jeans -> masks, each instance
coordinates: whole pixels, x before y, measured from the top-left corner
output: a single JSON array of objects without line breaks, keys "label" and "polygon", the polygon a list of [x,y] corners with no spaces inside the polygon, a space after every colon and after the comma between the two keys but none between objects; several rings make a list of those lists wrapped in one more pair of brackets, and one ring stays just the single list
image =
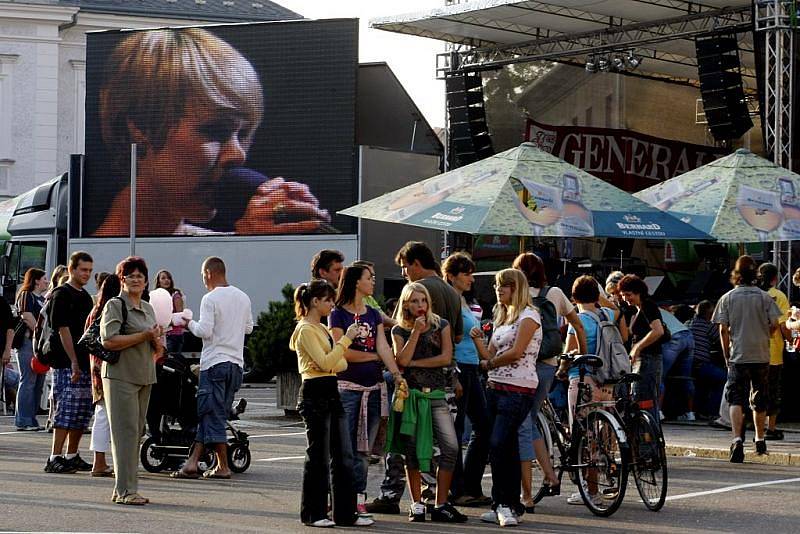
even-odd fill
[{"label": "jeans", "polygon": [[168,353],[171,354],[178,353],[182,352],[183,344],[183,334],[176,335],[166,335],[166,348]]},{"label": "jeans", "polygon": [[368,452],[358,452],[357,447],[357,433],[363,392],[341,390],[340,395],[347,422],[353,458],[353,476],[356,493],[365,493],[367,484],[367,474],[369,462],[369,451],[374,443],[380,425],[381,409],[381,395],[379,390],[371,391],[368,398],[367,426],[369,446]]},{"label": "jeans", "polygon": [[658,390],[662,375],[662,354],[640,354],[638,358],[632,367],[632,372],[637,373],[641,376],[641,380],[634,383],[632,387],[634,399],[639,403],[640,407],[649,411],[654,417],[656,421],[660,421],[659,413]]},{"label": "jeans", "polygon": [[712,415],[716,417],[727,378],[727,370],[710,362],[701,362],[696,364],[694,369],[695,385],[695,408],[698,413],[710,416]]},{"label": "jeans", "polygon": [[695,386],[692,378],[692,371],[694,352],[694,338],[691,332],[687,330],[672,334],[671,340],[662,346],[662,355],[663,359],[662,368],[661,393],[665,391],[664,378],[670,374],[677,377],[682,377],[681,381],[676,381],[676,387],[670,391],[679,399],[693,399],[695,392]]},{"label": "jeans", "polygon": [[241,386],[243,374],[242,368],[232,362],[222,362],[200,372],[199,387],[197,395],[199,423],[195,440],[200,443],[207,444],[221,444],[227,442],[227,435],[226,426],[231,414],[231,408],[235,394]]},{"label": "jeans", "polygon": [[525,511],[520,502],[521,475],[518,444],[518,435],[519,427],[530,412],[533,405],[533,395],[491,389],[487,389],[487,404],[491,428],[489,459],[491,463],[493,510],[500,506],[508,506],[511,510],[521,514]]},{"label": "jeans", "polygon": [[[449,406],[445,399],[434,399],[430,401],[433,436],[440,452],[438,465],[439,469],[446,471],[453,471],[456,464],[456,459],[460,454],[460,448]],[[416,443],[415,436],[411,435],[406,442],[406,467],[411,470],[419,470],[419,464],[416,454]]]},{"label": "jeans", "polygon": [[533,406],[528,415],[521,425],[518,432],[519,448],[520,461],[530,461],[535,459],[535,455],[533,447],[533,441],[542,438],[537,422],[539,410],[545,398],[549,395],[550,390],[558,366],[550,365],[545,363],[537,362],[536,369],[539,382],[533,400]]},{"label": "jeans", "polygon": [[[347,421],[340,398],[336,377],[323,377],[304,380],[301,386],[298,401],[298,410],[303,419],[306,429],[307,445],[303,473],[301,500],[301,522],[311,523],[327,517],[328,495],[328,488],[331,488],[334,521],[340,525],[352,525],[356,519],[356,495],[351,474],[353,470],[353,458]],[[329,476],[333,484],[329,484]]]},{"label": "jeans", "polygon": [[456,465],[450,492],[454,499],[463,495],[476,496],[482,495],[482,479],[488,459],[490,429],[484,388],[477,365],[459,364],[459,380],[463,389],[463,395],[457,400],[458,412],[455,421],[455,428],[456,434],[460,440],[464,433],[465,420],[468,416],[473,429],[465,457],[458,453],[456,460]]},{"label": "jeans", "polygon": [[30,365],[33,354],[32,341],[26,337],[22,346],[17,351],[20,373],[20,380],[17,393],[15,423],[16,427],[39,426],[38,422],[36,417],[45,380],[45,374],[34,373]]}]

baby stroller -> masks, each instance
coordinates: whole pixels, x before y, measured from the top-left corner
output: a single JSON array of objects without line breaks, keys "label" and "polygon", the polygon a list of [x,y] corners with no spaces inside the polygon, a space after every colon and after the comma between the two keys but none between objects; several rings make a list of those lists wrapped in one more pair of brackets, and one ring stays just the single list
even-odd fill
[{"label": "baby stroller", "polygon": [[[140,460],[146,470],[154,473],[166,470],[177,470],[191,454],[198,422],[196,397],[198,386],[198,379],[186,358],[178,353],[168,355],[163,361],[157,364],[157,383],[153,386],[147,415],[148,437],[142,444],[140,450]],[[231,424],[230,420],[237,420],[239,415],[244,412],[247,402],[243,397],[231,409],[227,426],[229,436],[227,452],[229,466],[233,472],[242,473],[248,469],[251,462],[248,435]],[[198,465],[201,472],[212,468],[216,461],[212,451],[206,450]]]}]

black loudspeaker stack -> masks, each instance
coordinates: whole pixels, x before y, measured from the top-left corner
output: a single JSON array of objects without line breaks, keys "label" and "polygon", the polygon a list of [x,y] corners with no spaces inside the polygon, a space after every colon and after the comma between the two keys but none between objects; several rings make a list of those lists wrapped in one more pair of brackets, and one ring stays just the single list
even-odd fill
[{"label": "black loudspeaker stack", "polygon": [[486,121],[482,80],[480,73],[458,73],[446,75],[446,100],[450,126],[450,162],[452,167],[462,166],[495,154],[493,148]]},{"label": "black loudspeaker stack", "polygon": [[700,87],[704,110],[709,129],[717,141],[737,139],[753,127],[744,93],[740,65],[738,41],[736,33],[715,33],[697,37],[695,41]]}]

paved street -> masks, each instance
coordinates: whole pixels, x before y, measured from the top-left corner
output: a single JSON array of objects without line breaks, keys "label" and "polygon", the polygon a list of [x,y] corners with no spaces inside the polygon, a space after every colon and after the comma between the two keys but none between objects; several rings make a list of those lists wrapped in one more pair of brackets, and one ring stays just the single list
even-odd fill
[{"label": "paved street", "polygon": [[[252,436],[253,465],[247,472],[230,481],[172,480],[165,475],[142,472],[140,489],[153,503],[142,508],[121,506],[110,503],[112,479],[90,478],[87,474],[59,475],[45,474],[42,469],[49,447],[51,434],[14,432],[13,418],[0,416],[0,531],[181,532],[311,532],[298,523],[299,496],[304,438],[301,423],[283,417],[274,409],[275,388],[262,386],[241,390],[249,400],[248,412],[242,424]],[[768,527],[770,534],[796,532],[800,519],[800,471],[794,466],[745,464],[736,467],[722,460],[680,456],[670,458],[670,499],[660,514],[647,511],[639,500],[632,480],[623,507],[609,519],[595,517],[583,506],[567,506],[564,495],[542,501],[533,516],[526,515],[520,530],[547,532],[724,532],[765,531]],[[378,522],[373,531],[400,532],[470,532],[498,528],[478,522],[479,509],[464,509],[471,521],[456,527],[431,523],[408,525],[405,516],[376,516]],[[379,466],[372,466],[369,487],[374,492],[381,476]],[[81,454],[88,460],[88,436]],[[564,494],[574,489],[565,481]],[[489,478],[485,479],[485,491],[489,491]]]}]

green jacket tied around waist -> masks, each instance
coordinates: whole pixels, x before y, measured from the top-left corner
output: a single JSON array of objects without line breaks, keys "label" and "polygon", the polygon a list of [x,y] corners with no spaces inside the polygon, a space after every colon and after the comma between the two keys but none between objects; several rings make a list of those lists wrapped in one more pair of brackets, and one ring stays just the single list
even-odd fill
[{"label": "green jacket tied around waist", "polygon": [[[415,450],[420,469],[423,473],[429,470],[433,452],[433,427],[430,400],[445,400],[445,391],[438,389],[426,393],[417,389],[410,389],[408,398],[405,402],[405,407],[402,414],[391,410],[387,427],[387,435],[386,448],[387,452],[403,454],[407,454],[406,444],[408,437],[413,436],[415,440]],[[400,417],[399,427],[397,423],[397,417]]]}]

